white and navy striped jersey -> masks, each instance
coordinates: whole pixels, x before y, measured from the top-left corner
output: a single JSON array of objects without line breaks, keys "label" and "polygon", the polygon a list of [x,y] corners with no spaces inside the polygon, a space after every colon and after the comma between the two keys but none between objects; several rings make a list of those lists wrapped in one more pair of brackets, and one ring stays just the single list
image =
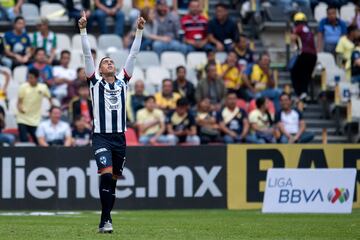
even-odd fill
[{"label": "white and navy striped jersey", "polygon": [[94,133],[117,133],[126,131],[126,98],[128,86],[128,82],[130,79],[127,75],[123,73],[118,76],[113,84],[108,83],[102,79],[97,79],[94,73],[93,77],[88,78],[88,83],[90,88],[90,92],[93,108],[93,113],[94,117],[93,124]]}]

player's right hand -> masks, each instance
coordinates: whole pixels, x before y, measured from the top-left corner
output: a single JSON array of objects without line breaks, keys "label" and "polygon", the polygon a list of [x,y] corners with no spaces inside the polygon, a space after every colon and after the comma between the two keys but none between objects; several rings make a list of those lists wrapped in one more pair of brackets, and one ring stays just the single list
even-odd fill
[{"label": "player's right hand", "polygon": [[79,19],[78,24],[79,28],[82,29],[86,28],[87,22],[86,14],[85,11],[82,11],[82,17]]}]

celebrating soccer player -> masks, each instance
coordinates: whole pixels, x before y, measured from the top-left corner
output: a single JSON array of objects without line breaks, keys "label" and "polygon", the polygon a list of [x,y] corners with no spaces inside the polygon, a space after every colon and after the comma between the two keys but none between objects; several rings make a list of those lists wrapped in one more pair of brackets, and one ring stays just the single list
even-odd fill
[{"label": "celebrating soccer player", "polygon": [[143,29],[145,21],[141,16],[137,20],[137,29],[134,41],[122,72],[116,76],[116,70],[113,59],[106,57],[102,58],[99,65],[99,72],[101,79],[95,78],[95,68],[87,35],[86,27],[87,21],[85,11],[82,16],[79,20],[78,25],[80,30],[83,52],[85,60],[85,70],[90,91],[93,107],[93,148],[98,168],[98,171],[101,175],[99,189],[102,211],[99,229],[99,233],[110,233],[113,231],[111,215],[110,214],[115,201],[115,196],[116,180],[121,177],[125,162],[126,139],[124,133],[126,130],[126,93],[129,81],[133,72],[135,60],[140,48]]}]

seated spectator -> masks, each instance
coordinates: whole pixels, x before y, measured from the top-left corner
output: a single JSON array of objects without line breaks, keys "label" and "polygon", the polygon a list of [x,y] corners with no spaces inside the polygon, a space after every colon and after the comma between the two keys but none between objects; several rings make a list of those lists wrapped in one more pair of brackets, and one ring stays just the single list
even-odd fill
[{"label": "seated spectator", "polygon": [[269,114],[268,109],[265,98],[261,97],[256,100],[256,103],[257,109],[253,110],[249,115],[249,118],[251,130],[251,138],[253,139],[254,143],[275,143],[275,139],[274,134],[275,134],[274,129],[272,126],[273,122],[272,120],[272,116]]},{"label": "seated spectator", "polygon": [[82,10],[83,11],[85,11],[86,17],[88,19],[92,18],[91,17],[91,9],[90,11],[91,5],[91,0],[67,0],[66,3],[66,7],[69,18],[75,19],[76,24],[81,17]]},{"label": "seated spectator", "polygon": [[135,83],[134,88],[134,92],[129,95],[126,100],[127,100],[127,107],[126,105],[127,112],[127,116],[130,122],[131,123],[135,123],[137,119],[136,120],[137,111],[145,107],[145,102],[146,96],[144,92],[145,86],[144,87],[144,82],[141,80],[137,80]]},{"label": "seated spectator", "polygon": [[216,51],[212,50],[211,51],[207,51],[206,56],[207,54],[207,59],[205,63],[202,63],[198,65],[196,69],[197,73],[197,77],[198,79],[202,79],[206,78],[207,71],[206,70],[208,65],[213,64],[216,66],[217,73],[221,71],[221,62],[216,59]]},{"label": "seated spectator", "polygon": [[224,134],[224,141],[226,144],[237,143],[251,143],[255,142],[249,134],[249,123],[247,113],[236,105],[237,99],[236,93],[230,91],[227,95],[225,103],[225,107],[219,112],[218,111],[217,120],[219,124],[221,132]]},{"label": "seated spectator", "polygon": [[39,125],[38,129],[36,131],[36,135],[38,139],[39,145],[43,147],[54,146],[63,146],[67,147],[71,146],[72,142],[71,130],[70,125],[66,122],[60,120],[62,113],[60,107],[52,107],[49,111],[50,119],[42,121]]},{"label": "seated spectator", "polygon": [[2,0],[4,1],[0,1],[0,12],[1,12],[0,16],[0,20],[5,21],[12,21],[20,14],[21,10],[21,6],[23,5],[24,1],[25,0],[16,0],[18,1],[12,0]]},{"label": "seated spectator", "polygon": [[166,0],[158,0],[156,6],[156,22],[155,22],[157,30],[156,31],[156,40],[155,38],[152,46],[154,51],[160,55],[163,51],[178,51],[184,54],[188,53],[187,52],[187,46],[179,41],[179,30],[181,29],[180,24],[178,17],[170,13],[167,4]]},{"label": "seated spectator", "polygon": [[336,46],[341,36],[345,35],[347,33],[346,24],[343,20],[337,18],[337,10],[335,7],[329,6],[327,9],[327,17],[322,19],[319,24],[318,33],[318,43],[317,41],[318,52],[325,51],[323,52],[328,52],[334,54],[335,54],[335,52]]},{"label": "seated spectator", "polygon": [[123,0],[95,0],[95,4],[96,8],[95,12],[92,14],[92,18],[90,18],[88,24],[88,28],[91,29],[93,21],[95,21],[98,23],[100,30],[102,34],[108,34],[109,32],[107,23],[106,18],[109,17],[113,17],[115,20],[114,27],[115,25],[115,34],[120,35],[118,36],[123,37],[124,31],[125,16],[122,10],[121,10],[123,6]]},{"label": "seated spectator", "polygon": [[139,143],[146,145],[150,144],[154,145],[155,144],[161,144],[176,145],[176,137],[173,135],[164,135],[165,131],[165,118],[164,114],[161,110],[156,108],[155,99],[152,95],[145,98],[145,108],[138,111],[136,116],[139,135]]},{"label": "seated spectator", "polygon": [[299,6],[297,7],[310,8],[310,0],[270,0],[270,3],[275,6],[278,6],[284,9],[284,13],[290,13],[296,9],[293,6],[294,2],[295,3]]},{"label": "seated spectator", "polygon": [[[133,8],[131,10],[129,14],[129,20],[131,23],[135,22],[141,11],[146,8],[153,9],[155,8],[155,5],[157,1],[153,0],[132,0],[132,4]],[[144,17],[143,15],[140,16]],[[148,24],[148,21],[147,22]]]},{"label": "seated spectator", "polygon": [[237,56],[235,52],[231,51],[232,52],[229,52],[226,60],[221,66],[221,71],[218,72],[219,77],[224,80],[225,88],[226,86],[227,90],[231,90],[236,92],[240,92],[240,88],[242,84],[241,72],[240,72],[238,64]]},{"label": "seated spectator", "polygon": [[5,40],[1,35],[0,37],[0,66],[4,66],[8,68],[11,68],[12,66],[12,60],[6,56]]},{"label": "seated spectator", "polygon": [[180,66],[176,68],[176,78],[174,82],[173,83],[173,88],[174,92],[178,93],[183,97],[187,98],[187,101],[188,99],[190,105],[193,106],[196,104],[195,95],[195,88],[193,84],[189,81],[186,78],[186,69],[184,66]]},{"label": "seated spectator", "polygon": [[34,49],[41,48],[45,49],[47,57],[47,62],[48,64],[52,64],[55,59],[56,55],[57,42],[57,38],[55,33],[51,31],[49,31],[49,23],[47,19],[45,18],[41,18],[40,21],[37,26],[38,30],[35,34],[34,32],[32,45]]},{"label": "seated spectator", "polygon": [[74,128],[72,131],[72,146],[89,146],[91,142],[91,131],[88,127],[87,129],[88,124],[85,120],[83,116],[77,116],[74,120]]},{"label": "seated spectator", "polygon": [[351,56],[351,82],[354,83],[360,83],[360,37],[358,37],[358,38],[354,40],[355,48]]},{"label": "seated spectator", "polygon": [[21,85],[19,89],[17,109],[18,109],[17,120],[19,132],[20,142],[29,142],[28,135],[29,134],[34,142],[38,145],[36,134],[35,136],[36,129],[40,122],[41,116],[41,107],[43,98],[47,98],[51,103],[50,92],[46,84],[40,83],[38,81],[39,76],[39,72],[36,68],[28,70],[27,81]]},{"label": "seated spectator", "polygon": [[25,21],[23,17],[19,16],[15,18],[13,26],[13,30],[6,32],[4,36],[5,42],[6,43],[5,48],[5,52],[6,56],[12,60],[11,68],[13,69],[17,66],[26,64],[29,62],[31,55],[31,42],[29,37],[25,30]]},{"label": "seated spectator", "polygon": [[10,134],[3,133],[2,130],[5,129],[6,125],[5,120],[5,111],[1,105],[0,108],[0,148],[4,143],[9,145],[13,145],[15,141],[15,139],[14,135]]},{"label": "seated spectator", "polygon": [[74,69],[70,68],[69,65],[71,59],[71,55],[70,51],[66,50],[61,51],[60,60],[60,65],[54,67],[53,69],[54,85],[52,91],[54,96],[61,102],[68,94],[68,85],[69,85],[74,81],[76,77],[76,73]]},{"label": "seated spectator", "polygon": [[233,49],[234,43],[238,41],[239,35],[238,28],[235,22],[229,17],[228,12],[228,7],[226,4],[219,2],[221,3],[216,4],[215,9],[215,18],[209,21],[208,30],[208,34],[209,42],[214,45],[217,51],[229,51]]},{"label": "seated spectator", "polygon": [[75,97],[79,96],[78,94],[79,88],[83,83],[87,84],[87,79],[85,73],[85,71],[83,67],[79,67],[76,71],[76,76],[75,80],[68,84],[67,89],[68,95],[64,98],[62,102],[62,106],[65,108],[67,108],[70,101]]},{"label": "seated spectator", "polygon": [[240,71],[242,71],[246,69],[246,67],[254,63],[253,52],[250,48],[249,43],[249,39],[245,36],[247,35],[240,34],[239,39],[237,42],[235,42],[234,50],[237,55],[238,59],[238,62],[240,66]]},{"label": "seated spectator", "polygon": [[39,72],[39,82],[41,83],[45,83],[50,87],[52,92],[55,89],[51,88],[54,86],[53,77],[52,66],[48,64],[47,63],[47,59],[45,50],[42,48],[37,48],[35,51],[34,55],[35,61],[27,67],[30,69],[37,69]]},{"label": "seated spectator", "polygon": [[[7,98],[7,91],[9,84],[11,76],[10,77],[11,72],[10,69],[4,68],[0,68],[0,74],[4,76],[4,79],[3,84],[0,84],[0,102],[3,101],[5,101]],[[13,96],[8,96],[11,97]]]},{"label": "seated spectator", "polygon": [[214,48],[208,42],[207,34],[208,22],[207,18],[201,14],[202,10],[201,10],[199,0],[192,0],[189,4],[189,13],[181,18],[181,26],[184,33],[184,41],[187,45],[187,52],[196,51],[194,50],[201,51],[208,51]]},{"label": "seated spectator", "polygon": [[[157,35],[157,31],[158,25],[156,22],[155,17],[155,10],[150,8],[145,8],[141,10],[140,15],[146,20],[146,24],[144,27],[142,40],[140,50],[152,50],[153,43],[154,41],[159,39],[161,37]],[[137,26],[135,20],[133,26],[133,31],[130,31],[130,35],[132,40],[132,42],[135,36],[135,31]],[[127,44],[130,49],[131,45],[132,44]]]},{"label": "seated spectator", "polygon": [[216,65],[212,64],[211,64],[207,66],[207,75],[206,79],[201,80],[198,85],[195,94],[197,102],[199,102],[206,98],[210,99],[210,103],[214,106],[216,110],[220,110],[222,104],[224,100],[226,92],[226,87],[225,89],[224,81],[218,77],[216,69]]},{"label": "seated spectator", "polygon": [[176,103],[176,107],[175,111],[172,111],[168,114],[166,122],[167,134],[171,135],[176,137],[176,143],[186,143],[194,145],[200,145],[200,139],[197,135],[197,129],[195,119],[192,113],[189,108],[189,101],[185,98],[180,98]]},{"label": "seated spectator", "polygon": [[244,77],[244,82],[248,89],[247,94],[252,98],[256,98],[263,97],[270,98],[274,102],[276,110],[280,109],[279,97],[281,93],[280,89],[275,88],[275,82],[273,78],[273,74],[270,68],[270,57],[267,53],[263,53],[259,58],[258,63],[253,65],[244,72],[245,76]]},{"label": "seated spectator", "polygon": [[349,26],[347,29],[347,35],[342,36],[339,40],[335,50],[338,58],[339,57],[340,57],[342,61],[343,67],[345,68],[346,72],[346,77],[349,81],[351,78],[351,55],[355,47],[354,42],[354,40],[360,36],[359,31],[355,26]]},{"label": "seated spectator", "polygon": [[198,131],[197,131],[200,138],[201,144],[207,144],[213,142],[220,142],[221,138],[220,134],[219,125],[217,122],[216,115],[216,111],[213,110],[211,104],[210,99],[206,98],[203,99],[199,101],[196,116],[196,123],[198,127]]},{"label": "seated spectator", "polygon": [[171,110],[175,110],[177,100],[181,98],[180,94],[173,91],[173,83],[171,79],[164,79],[162,82],[162,88],[161,92],[156,93],[154,97],[155,97],[156,103],[159,108],[164,111],[165,115],[166,114]]},{"label": "seated spectator", "polygon": [[73,121],[77,116],[82,116],[87,125],[87,128],[91,128],[92,124],[93,115],[92,107],[92,103],[90,99],[89,86],[85,83],[83,83],[83,84],[79,86],[79,90],[78,91],[79,97],[73,99],[71,103],[69,105],[69,115]]},{"label": "seated spectator", "polygon": [[353,26],[357,28],[358,29],[360,29],[360,5],[358,4],[356,4],[355,7],[355,14],[353,19],[351,23],[351,26]]},{"label": "seated spectator", "polygon": [[304,131],[306,130],[306,125],[301,112],[296,109],[292,109],[291,106],[292,104],[290,95],[283,93],[280,98],[281,106],[281,110],[276,114],[275,119],[275,123],[277,123],[277,126],[280,131],[281,135],[280,139],[280,143],[307,143],[313,140],[315,134]]}]

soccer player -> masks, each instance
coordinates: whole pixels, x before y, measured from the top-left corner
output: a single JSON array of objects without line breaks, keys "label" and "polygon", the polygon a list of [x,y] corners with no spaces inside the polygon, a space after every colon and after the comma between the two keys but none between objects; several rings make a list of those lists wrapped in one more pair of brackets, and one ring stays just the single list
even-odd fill
[{"label": "soccer player", "polygon": [[99,233],[110,233],[113,231],[111,215],[110,214],[115,201],[115,196],[116,180],[121,177],[125,161],[126,140],[124,133],[126,129],[126,93],[129,81],[133,72],[135,60],[140,48],[142,35],[145,21],[141,16],[137,21],[137,28],[134,41],[124,67],[120,75],[116,75],[114,62],[110,57],[105,57],[100,61],[99,68],[99,73],[102,78],[98,80],[95,75],[95,68],[87,35],[86,27],[87,21],[85,11],[82,15],[78,22],[80,30],[83,52],[85,60],[85,71],[90,90],[93,107],[94,122],[93,123],[93,148],[98,168],[98,173],[101,175],[100,180],[99,191],[102,208],[101,218],[99,228]]}]

